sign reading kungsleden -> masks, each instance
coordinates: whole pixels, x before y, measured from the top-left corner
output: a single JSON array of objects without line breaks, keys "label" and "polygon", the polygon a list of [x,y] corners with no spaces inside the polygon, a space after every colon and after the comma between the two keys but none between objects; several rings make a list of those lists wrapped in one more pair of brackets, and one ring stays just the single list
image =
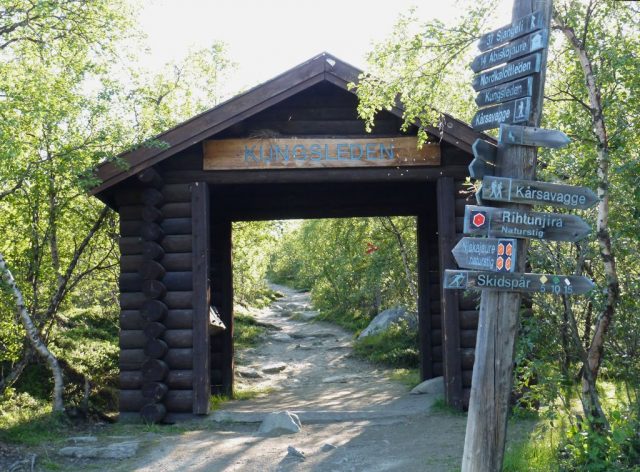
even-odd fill
[{"label": "sign reading kungsleden", "polygon": [[418,149],[416,136],[386,138],[382,137],[370,138],[288,138],[204,140],[204,153],[203,166],[205,170],[263,169],[358,167],[392,167],[440,165],[440,146],[436,143],[425,143]]}]

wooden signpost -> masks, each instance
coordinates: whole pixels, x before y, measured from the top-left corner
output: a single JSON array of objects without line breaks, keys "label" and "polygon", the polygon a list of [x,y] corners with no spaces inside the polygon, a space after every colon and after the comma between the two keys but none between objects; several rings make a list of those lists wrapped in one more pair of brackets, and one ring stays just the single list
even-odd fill
[{"label": "wooden signpost", "polygon": [[589,225],[574,215],[531,212],[526,204],[540,204],[574,208],[586,208],[594,204],[594,195],[587,189],[535,182],[537,146],[560,147],[568,144],[569,140],[562,132],[538,129],[541,119],[546,69],[548,34],[552,9],[552,0],[514,0],[512,23],[482,36],[478,46],[483,53],[471,63],[474,73],[494,68],[476,75],[473,82],[474,89],[479,92],[475,102],[482,108],[475,116],[472,125],[477,130],[501,127],[497,150],[484,141],[475,141],[473,148],[475,158],[469,167],[472,178],[483,179],[483,185],[476,198],[502,202],[504,207],[466,206],[464,228],[465,233],[497,237],[519,238],[513,264],[515,272],[497,272],[492,268],[493,256],[481,259],[481,251],[494,246],[496,240],[471,238],[464,238],[452,252],[461,267],[488,269],[492,271],[447,270],[443,275],[443,288],[482,290],[470,400],[462,465],[462,472],[500,472],[502,468],[512,381],[515,345],[521,296],[523,292],[549,293],[555,295],[573,295],[586,293],[593,288],[593,283],[585,277],[525,273],[528,238],[576,241],[590,233]]},{"label": "wooden signpost", "polygon": [[472,120],[472,128],[479,131],[482,130],[496,128],[506,123],[517,123],[526,122],[530,113],[531,107],[531,97],[525,97],[487,108],[480,109],[475,115]]},{"label": "wooden signpost", "polygon": [[482,183],[481,199],[483,200],[518,203],[536,205],[548,205],[556,207],[572,209],[586,209],[595,205],[598,199],[594,192],[586,187],[579,187],[535,181],[489,176],[484,176]]},{"label": "wooden signpost", "polygon": [[467,205],[465,209],[464,226],[464,234],[483,235],[491,237],[513,237],[529,239],[538,239],[576,242],[587,236],[591,230],[590,226],[579,217],[574,215],[564,214],[531,212],[514,208],[501,208]]},{"label": "wooden signpost", "polygon": [[452,251],[454,257],[458,266],[465,268],[501,272],[513,272],[515,269],[517,254],[517,243],[516,239],[478,238],[463,237],[458,243]]},{"label": "wooden signpost", "polygon": [[585,277],[581,276],[546,274],[518,273],[501,273],[482,271],[452,270],[445,270],[444,284],[447,289],[466,289],[500,291],[511,291],[525,293],[547,293],[553,295],[575,295],[584,294],[593,289],[594,285],[592,281]]},{"label": "wooden signpost", "polygon": [[512,126],[501,124],[500,127],[498,142],[503,144],[544,147],[551,148],[561,148],[567,146],[570,142],[570,138],[560,131],[556,130],[551,130],[534,127],[520,126]]},{"label": "wooden signpost", "polygon": [[471,178],[477,179],[481,179],[485,176],[490,176],[494,175],[497,150],[496,146],[488,142],[478,138],[473,144],[472,147],[474,157],[469,166],[469,171]]}]

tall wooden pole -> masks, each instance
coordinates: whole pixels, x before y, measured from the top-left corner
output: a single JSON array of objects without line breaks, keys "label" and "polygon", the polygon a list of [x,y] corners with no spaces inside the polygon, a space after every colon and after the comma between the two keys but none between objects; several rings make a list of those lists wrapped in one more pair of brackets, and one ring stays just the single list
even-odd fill
[{"label": "tall wooden pole", "polygon": [[[462,472],[499,472],[502,468],[506,436],[509,401],[512,384],[515,340],[518,326],[518,315],[521,299],[520,293],[482,291],[474,366],[462,466]],[[537,148],[524,146],[509,146],[499,145],[496,164],[496,176],[534,180],[537,155]],[[515,0],[512,15],[514,21],[540,9],[545,12],[545,26],[549,27],[553,0]],[[543,52],[542,66],[537,92],[532,101],[532,111],[528,125],[539,126],[541,117],[547,53],[545,48]],[[526,254],[528,245],[525,239],[519,244],[516,271],[525,272]],[[528,209],[522,205],[508,205],[515,208]]]}]

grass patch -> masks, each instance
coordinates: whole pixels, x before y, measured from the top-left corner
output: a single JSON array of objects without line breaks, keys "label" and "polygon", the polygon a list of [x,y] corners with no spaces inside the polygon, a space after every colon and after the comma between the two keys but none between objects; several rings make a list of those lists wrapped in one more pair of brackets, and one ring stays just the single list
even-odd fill
[{"label": "grass patch", "polygon": [[380,332],[374,334],[358,340],[354,344],[354,352],[357,356],[372,362],[400,368],[416,369],[419,365],[418,335],[416,331],[409,330],[404,323],[391,325],[387,330]]},{"label": "grass patch", "polygon": [[268,394],[274,391],[274,388],[270,387],[264,387],[262,388],[258,388],[236,389],[231,398],[227,395],[218,394],[210,396],[210,407],[212,411],[218,410],[226,402],[231,400],[244,401],[256,398],[262,395]]},{"label": "grass patch", "polygon": [[234,316],[234,333],[233,333],[235,348],[246,348],[255,346],[265,334],[266,328],[260,324],[252,315],[239,313]]},{"label": "grass patch", "polygon": [[392,371],[389,376],[390,379],[401,383],[411,389],[421,383],[419,370],[414,368],[410,369],[406,368],[399,368]]},{"label": "grass patch", "polygon": [[459,409],[454,407],[447,404],[445,398],[437,398],[431,407],[433,412],[443,413],[456,416],[466,416],[465,412]]},{"label": "grass patch", "polygon": [[503,472],[547,472],[560,469],[557,460],[558,437],[553,435],[553,431],[549,428],[539,424],[527,439],[507,445],[503,463]]},{"label": "grass patch", "polygon": [[62,413],[52,413],[50,401],[36,399],[25,393],[17,393],[9,388],[0,402],[0,442],[30,445],[36,445],[43,442],[59,440],[69,429],[71,425],[68,419]]}]

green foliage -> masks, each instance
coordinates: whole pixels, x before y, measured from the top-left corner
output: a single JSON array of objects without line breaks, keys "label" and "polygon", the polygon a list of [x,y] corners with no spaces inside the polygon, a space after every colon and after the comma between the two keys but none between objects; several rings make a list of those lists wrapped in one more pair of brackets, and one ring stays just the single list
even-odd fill
[{"label": "green foliage", "polygon": [[410,389],[411,389],[421,383],[420,374],[419,370],[416,368],[398,368],[393,370],[389,376],[390,379],[399,382],[403,384]]},{"label": "green foliage", "polygon": [[392,324],[387,330],[379,332],[355,341],[354,346],[354,350],[355,354],[374,363],[379,363],[396,367],[415,368],[419,365],[418,338],[417,331],[411,331],[405,323],[399,323],[397,324]]},{"label": "green foliage", "polygon": [[255,346],[264,336],[266,332],[266,328],[258,324],[257,320],[252,315],[237,313],[234,316],[234,331],[233,335],[234,339],[234,345],[240,349]]},{"label": "green foliage", "polygon": [[[268,277],[276,283],[290,284],[299,289],[310,289],[314,307],[321,312],[320,319],[330,320],[350,330],[357,331],[363,329],[379,311],[397,305],[403,305],[414,311],[416,302],[411,295],[398,244],[388,225],[383,218],[309,220],[289,226],[278,242],[271,258]],[[413,280],[415,280],[416,243],[414,218],[394,218],[393,221],[403,237]],[[379,249],[371,251],[371,244]]]},{"label": "green foliage", "polygon": [[547,472],[559,470],[559,466],[556,456],[556,451],[558,439],[558,435],[553,433],[553,429],[542,426],[537,426],[527,439],[506,446],[503,464],[503,472]]},{"label": "green foliage", "polygon": [[34,398],[27,393],[20,393],[8,388],[0,399],[0,441],[30,445],[35,445],[47,441],[54,441],[60,438],[68,427],[68,421],[62,414],[52,413],[50,404],[45,400]]}]

